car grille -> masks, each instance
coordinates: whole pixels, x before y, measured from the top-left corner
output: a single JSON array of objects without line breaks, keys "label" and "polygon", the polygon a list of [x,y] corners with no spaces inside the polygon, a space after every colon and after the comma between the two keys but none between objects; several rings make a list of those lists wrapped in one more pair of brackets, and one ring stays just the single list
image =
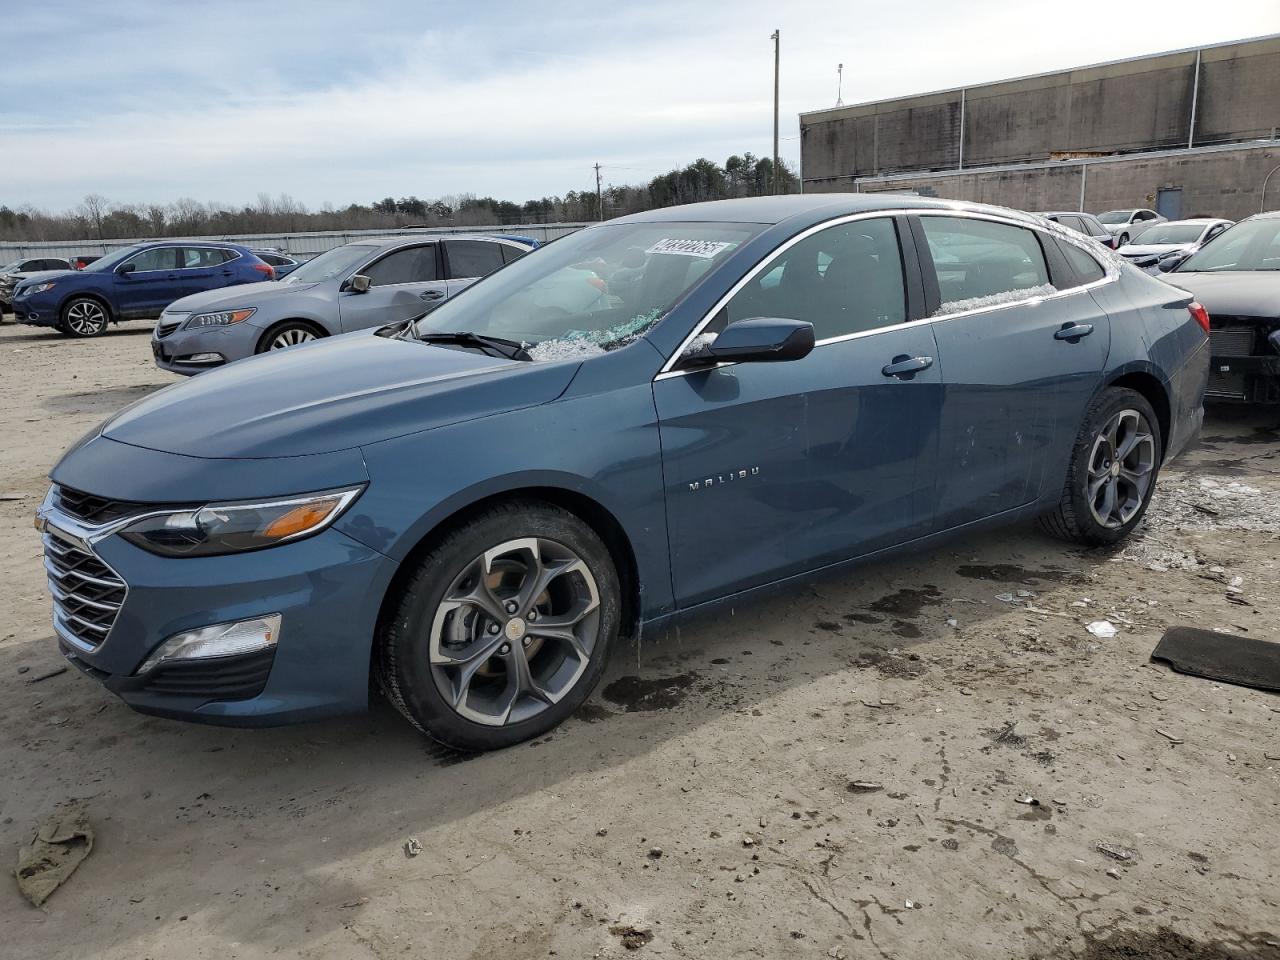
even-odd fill
[{"label": "car grille", "polygon": [[64,486],[58,486],[57,501],[60,510],[84,522],[96,525],[106,523],[143,510],[145,505],[138,503],[101,497]]},{"label": "car grille", "polygon": [[1211,352],[1213,356],[1222,357],[1239,357],[1252,355],[1255,341],[1255,334],[1252,327],[1225,327],[1211,330],[1210,337]]},{"label": "car grille", "polygon": [[52,527],[43,534],[44,562],[53,599],[54,625],[60,635],[82,649],[89,650],[96,648],[107,638],[127,594],[127,586],[118,574],[82,544],[59,535]]},{"label": "car grille", "polygon": [[185,317],[174,320],[166,320],[162,317],[156,328],[156,334],[158,338],[164,338],[176,331],[183,321]]}]

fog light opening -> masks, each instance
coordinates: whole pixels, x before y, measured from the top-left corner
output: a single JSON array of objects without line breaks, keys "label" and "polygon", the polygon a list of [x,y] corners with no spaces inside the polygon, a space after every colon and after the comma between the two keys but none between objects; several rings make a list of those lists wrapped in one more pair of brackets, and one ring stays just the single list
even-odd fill
[{"label": "fog light opening", "polygon": [[187,356],[175,358],[176,362],[194,364],[219,364],[225,362],[225,357],[219,353],[212,352],[194,354]]},{"label": "fog light opening", "polygon": [[193,660],[249,654],[273,647],[278,639],[282,618],[279,613],[239,621],[212,625],[177,634],[161,644],[138,669],[135,675],[141,675],[166,662]]}]

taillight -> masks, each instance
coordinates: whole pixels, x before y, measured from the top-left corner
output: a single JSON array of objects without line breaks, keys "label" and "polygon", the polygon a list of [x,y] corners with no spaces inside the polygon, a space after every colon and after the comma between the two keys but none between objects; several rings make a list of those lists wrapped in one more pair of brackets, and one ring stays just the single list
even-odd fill
[{"label": "taillight", "polygon": [[275,270],[270,264],[263,263],[252,264],[254,270],[265,274],[268,280],[275,280]]},{"label": "taillight", "polygon": [[1206,308],[1198,302],[1192,301],[1187,308],[1192,317],[1204,331],[1207,336],[1210,331],[1210,319]]}]

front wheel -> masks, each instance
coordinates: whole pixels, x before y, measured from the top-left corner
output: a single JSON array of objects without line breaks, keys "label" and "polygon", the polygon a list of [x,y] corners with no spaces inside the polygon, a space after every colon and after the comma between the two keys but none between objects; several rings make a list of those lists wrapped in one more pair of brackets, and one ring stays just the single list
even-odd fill
[{"label": "front wheel", "polygon": [[1044,530],[1063,539],[1094,546],[1114,543],[1126,537],[1137,526],[1149,505],[1156,483],[1163,450],[1159,424],[1150,403],[1138,391],[1110,386],[1091,403],[1077,437],[1059,505],[1041,520]]},{"label": "front wheel", "polygon": [[471,751],[503,748],[547,732],[578,708],[598,682],[619,629],[621,604],[618,576],[608,549],[587,523],[565,510],[537,501],[521,501],[493,507],[450,532],[405,575],[381,631],[377,669],[381,688],[395,707],[418,728],[449,747]]},{"label": "front wheel", "polygon": [[86,297],[71,299],[63,308],[58,329],[65,335],[76,338],[87,338],[99,336],[106,331],[109,319],[106,308],[97,300]]},{"label": "front wheel", "polygon": [[1129,244],[1130,240],[1130,236],[1126,233],[1122,233],[1119,237],[1116,245],[1117,249]]},{"label": "front wheel", "polygon": [[316,340],[321,335],[316,328],[307,323],[296,321],[288,321],[272,328],[261,338],[256,348],[255,352],[259,354],[271,351],[286,349]]}]

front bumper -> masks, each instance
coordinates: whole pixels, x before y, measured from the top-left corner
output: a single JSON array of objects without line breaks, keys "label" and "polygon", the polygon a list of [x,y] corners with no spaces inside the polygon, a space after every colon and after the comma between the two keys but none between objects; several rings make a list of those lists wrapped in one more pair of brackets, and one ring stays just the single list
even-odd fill
[{"label": "front bumper", "polygon": [[49,292],[41,294],[15,297],[11,305],[17,321],[28,325],[54,327],[59,323],[58,295]]},{"label": "front bumper", "polygon": [[[156,366],[172,373],[189,376],[253,355],[261,332],[258,327],[250,326],[248,321],[228,326],[189,330],[181,327],[164,336],[159,335],[164,322],[163,317],[153,332],[151,344]],[[203,354],[216,356],[221,359],[193,362],[189,359]]]},{"label": "front bumper", "polygon": [[[128,586],[106,637],[90,647],[58,628],[59,647],[68,660],[140,712],[223,725],[266,726],[361,710],[367,706],[370,651],[381,599],[395,570],[394,562],[332,528],[308,539],[250,553],[200,558],[164,558],[137,548],[111,531],[101,536],[55,508],[42,507],[47,524],[85,540],[95,556]],[[280,636],[272,648],[239,656],[165,662],[140,677],[136,671],[151,653],[170,636],[205,625],[251,618],[270,612],[282,614]]]}]

